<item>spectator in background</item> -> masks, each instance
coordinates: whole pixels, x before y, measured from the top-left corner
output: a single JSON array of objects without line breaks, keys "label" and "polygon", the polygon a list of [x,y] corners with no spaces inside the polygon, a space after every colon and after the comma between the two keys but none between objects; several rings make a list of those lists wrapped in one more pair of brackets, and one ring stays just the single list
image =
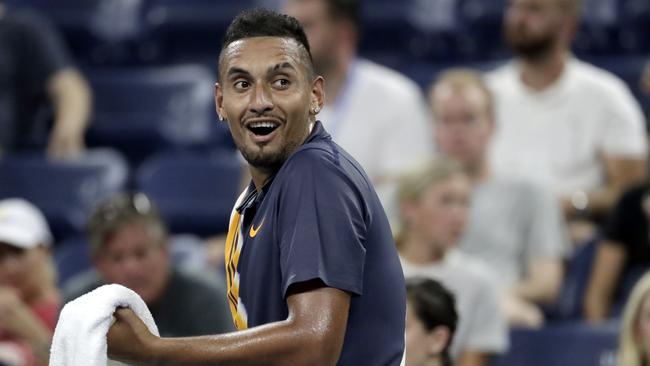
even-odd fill
[{"label": "spectator in background", "polygon": [[389,218],[396,214],[392,208],[394,190],[397,178],[412,162],[426,158],[430,153],[427,128],[428,117],[420,89],[416,84],[397,72],[357,56],[357,48],[360,36],[360,0],[285,0],[283,11],[299,20],[303,25],[311,47],[315,71],[325,78],[325,106],[319,114],[319,119],[335,140],[361,164],[373,182]]},{"label": "spectator in background", "polygon": [[[73,67],[63,43],[55,29],[47,22],[34,14],[24,12],[14,13],[6,10],[0,0],[0,156],[20,150],[39,148],[46,143],[48,156],[58,158],[68,158],[80,155],[84,150],[84,134],[91,108],[91,93],[86,82],[79,72]],[[53,111],[53,124],[47,138],[47,119],[43,112],[47,101]]]},{"label": "spectator in background", "polygon": [[43,215],[35,206],[21,199],[0,199],[0,365],[47,365],[49,357],[49,349],[60,306],[60,295],[56,285],[55,269],[50,256],[49,247],[52,243],[52,237],[47,223]]},{"label": "spectator in background", "polygon": [[[579,22],[581,5],[579,0],[514,0],[509,2],[505,17],[505,39],[517,58],[489,74],[489,84],[495,96],[497,128],[491,154],[492,165],[496,174],[529,179],[552,189],[559,198],[566,216],[571,219],[587,216],[594,218],[605,216],[626,188],[644,179],[647,143],[641,110],[623,81],[608,72],[578,60],[569,51]],[[573,238],[580,240],[590,237],[592,230],[580,235],[575,229],[588,227],[576,224],[585,220],[577,220],[571,228]]]},{"label": "spectator in background", "polygon": [[424,278],[413,278],[406,281],[407,298],[406,329],[405,333],[406,351],[406,366],[451,366],[452,362],[449,353],[449,348],[457,326],[458,320],[454,296],[448,290],[435,280]]},{"label": "spectator in background", "polygon": [[619,365],[630,366],[641,366],[648,365],[650,357],[650,273],[646,273],[636,284],[625,307],[621,326],[618,359]]},{"label": "spectator in background", "polygon": [[396,242],[401,256],[403,270],[406,277],[422,276],[438,280],[456,296],[459,319],[456,334],[451,344],[451,355],[459,366],[473,366],[488,365],[490,356],[503,352],[507,348],[508,340],[506,321],[499,304],[500,292],[493,280],[493,274],[480,264],[459,252],[450,251],[459,241],[464,231],[470,195],[470,183],[461,166],[445,158],[437,158],[405,175],[400,182],[397,194],[402,219],[401,226]]},{"label": "spectator in background", "polygon": [[543,321],[543,315],[537,304],[554,302],[560,292],[563,276],[563,258],[568,254],[569,242],[566,228],[559,205],[550,192],[529,183],[508,178],[493,176],[488,159],[488,151],[495,128],[492,97],[480,74],[470,70],[454,69],[442,73],[429,90],[429,101],[434,121],[433,125],[436,144],[442,154],[458,160],[470,178],[473,187],[468,224],[458,248],[466,254],[480,260],[495,273],[499,284],[506,294],[503,304],[510,323],[518,325],[539,326]]},{"label": "spectator in background", "polygon": [[603,238],[598,243],[584,302],[585,317],[592,323],[600,323],[608,318],[619,314],[620,306],[625,300],[633,283],[650,267],[650,224],[650,192],[648,182],[628,190],[622,195],[603,231]]},{"label": "spectator in background", "polygon": [[227,332],[233,329],[224,288],[197,274],[176,268],[171,264],[168,249],[167,229],[152,202],[143,193],[117,195],[99,205],[89,219],[89,233],[91,248],[91,258],[97,271],[83,273],[70,280],[64,289],[65,301],[69,301],[107,283],[116,283],[128,287],[140,295],[151,311],[154,319],[162,336],[175,337],[203,335]]}]

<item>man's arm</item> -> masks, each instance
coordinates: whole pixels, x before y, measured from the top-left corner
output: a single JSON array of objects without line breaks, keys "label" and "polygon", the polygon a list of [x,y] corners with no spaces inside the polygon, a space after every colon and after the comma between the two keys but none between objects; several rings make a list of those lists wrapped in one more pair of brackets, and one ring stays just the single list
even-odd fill
[{"label": "man's arm", "polygon": [[[601,189],[588,193],[588,208],[591,213],[598,215],[606,215],[615,204],[624,190],[635,184],[643,182],[646,176],[646,168],[647,162],[645,158],[633,157],[613,156],[609,155],[603,157],[607,179],[605,184]],[[576,208],[571,204],[571,197],[566,197],[563,203],[566,213],[569,218],[574,217],[578,212]]]},{"label": "man's arm", "polygon": [[561,288],[564,271],[562,261],[558,258],[543,258],[533,261],[525,278],[514,288],[514,292],[520,297],[528,301],[538,303],[551,303],[556,300]]},{"label": "man's arm", "polygon": [[613,295],[627,256],[624,247],[615,243],[608,241],[603,241],[598,245],[586,293],[584,305],[585,316],[589,322],[596,323],[600,323],[606,319],[610,311],[611,301]]},{"label": "man's arm", "polygon": [[158,338],[150,334],[145,326],[132,311],[125,309],[118,310],[115,315],[117,320],[108,333],[108,350],[110,358],[140,365],[205,365],[209,364],[228,365],[334,365],[338,361],[344,340],[350,303],[350,295],[344,291],[324,286],[320,280],[292,285],[287,300],[289,314],[286,320],[272,323],[242,331],[221,335],[185,338]]},{"label": "man's arm", "polygon": [[52,101],[55,110],[54,125],[50,137],[48,147],[48,153],[49,157],[64,158],[73,157],[82,153],[85,148],[84,136],[91,109],[91,91],[83,76],[76,70],[72,68],[65,68],[52,75],[47,81],[46,89],[49,97]]}]

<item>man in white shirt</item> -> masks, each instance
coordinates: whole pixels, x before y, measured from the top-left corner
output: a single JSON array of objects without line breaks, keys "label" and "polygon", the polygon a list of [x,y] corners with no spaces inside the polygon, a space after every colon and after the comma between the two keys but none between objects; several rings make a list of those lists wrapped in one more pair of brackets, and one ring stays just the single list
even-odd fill
[{"label": "man in white shirt", "polygon": [[302,23],[309,40],[314,61],[315,71],[325,78],[325,106],[318,116],[335,141],[350,153],[364,168],[372,180],[389,217],[396,214],[391,206],[396,178],[415,161],[427,158],[431,152],[429,138],[427,109],[420,89],[415,83],[397,72],[372,62],[357,57],[357,47],[359,36],[360,1],[355,0],[286,0],[282,11],[296,18]]},{"label": "man in white shirt", "polygon": [[641,110],[628,89],[621,80],[608,72],[578,60],[570,54],[570,47],[580,16],[580,0],[511,0],[504,17],[506,41],[517,58],[489,74],[488,82],[495,95],[497,129],[491,152],[491,163],[496,173],[532,180],[551,189],[560,198],[565,214],[571,219],[587,212],[598,217],[607,213],[623,190],[644,177],[647,145]]}]

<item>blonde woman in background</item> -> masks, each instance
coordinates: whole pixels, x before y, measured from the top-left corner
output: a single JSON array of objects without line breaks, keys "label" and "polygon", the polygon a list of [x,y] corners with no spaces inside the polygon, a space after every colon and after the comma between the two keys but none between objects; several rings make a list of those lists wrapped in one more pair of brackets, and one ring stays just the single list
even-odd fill
[{"label": "blonde woman in background", "polygon": [[22,199],[0,199],[0,364],[8,366],[20,365],[25,366],[47,365],[50,345],[60,306],[60,295],[56,285],[56,274],[49,250],[52,238],[48,225],[42,213],[33,205]]},{"label": "blonde woman in background", "polygon": [[624,310],[621,328],[619,352],[619,365],[624,366],[646,366],[650,365],[650,272],[647,272],[637,283],[632,291]]},{"label": "blonde woman in background", "polygon": [[398,205],[400,209],[401,229],[396,240],[406,278],[421,277],[437,280],[449,290],[457,300],[458,326],[451,344],[450,354],[456,366],[487,366],[492,356],[506,350],[508,345],[506,321],[499,304],[500,293],[495,283],[489,280],[493,274],[474,259],[454,250],[464,231],[468,212],[471,184],[461,165],[447,158],[436,158],[417,167],[403,177],[398,184]]}]

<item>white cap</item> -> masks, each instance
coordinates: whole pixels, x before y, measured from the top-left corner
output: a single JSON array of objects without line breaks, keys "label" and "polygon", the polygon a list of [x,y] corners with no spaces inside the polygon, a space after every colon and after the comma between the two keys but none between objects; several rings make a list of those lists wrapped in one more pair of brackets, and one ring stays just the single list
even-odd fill
[{"label": "white cap", "polygon": [[46,220],[44,216],[39,209],[30,203],[22,199],[13,198],[11,199],[0,200],[0,242],[26,249],[34,248],[39,245],[44,245],[49,246],[52,241],[52,235]]}]

